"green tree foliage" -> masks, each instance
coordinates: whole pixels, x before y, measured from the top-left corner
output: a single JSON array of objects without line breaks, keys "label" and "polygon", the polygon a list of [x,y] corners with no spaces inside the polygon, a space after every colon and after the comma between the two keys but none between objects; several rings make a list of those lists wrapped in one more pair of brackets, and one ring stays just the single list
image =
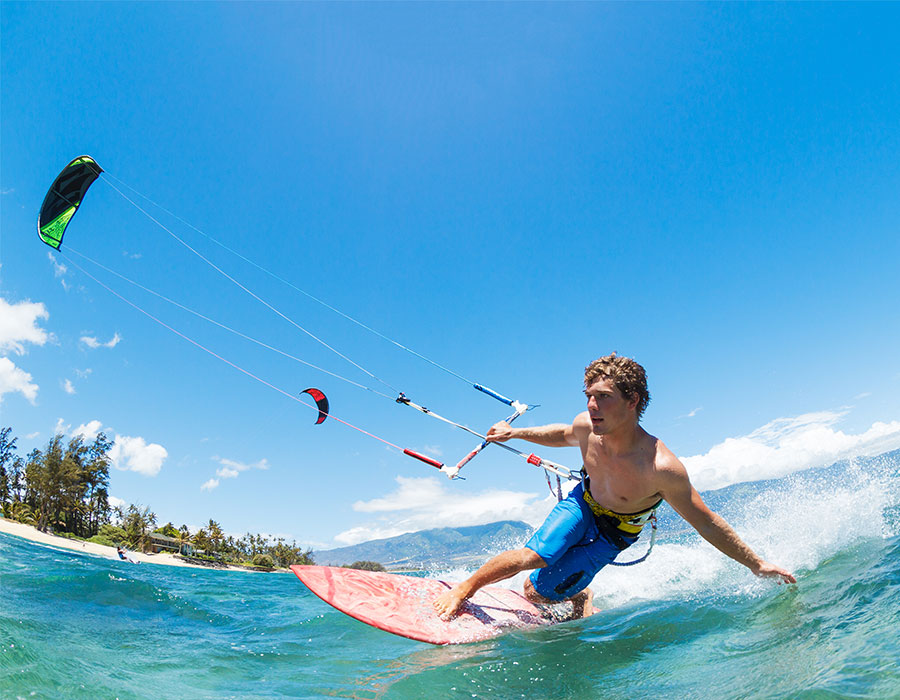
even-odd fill
[{"label": "green tree foliage", "polygon": [[386,568],[381,563],[373,561],[364,560],[362,561],[357,561],[344,567],[345,568],[355,569],[369,571],[385,572]]},{"label": "green tree foliage", "polygon": [[266,554],[255,554],[251,560],[253,565],[263,567],[270,568],[274,568],[274,560],[270,555]]},{"label": "green tree foliage", "polygon": [[167,522],[166,524],[160,527],[156,528],[153,532],[162,534],[166,536],[178,539],[180,538],[180,532],[171,522]]},{"label": "green tree foliage", "polygon": [[65,442],[62,435],[54,435],[44,451],[34,449],[25,460],[14,454],[16,438],[10,439],[11,428],[5,428],[0,431],[0,502],[4,513],[14,517],[33,519],[34,526],[43,531],[52,530],[84,537],[96,534],[98,527],[109,519],[108,491],[109,471],[108,453],[112,444],[102,432],[88,445],[80,435]]},{"label": "green tree foliage", "polygon": [[143,507],[132,504],[125,510],[124,517],[120,524],[125,533],[125,539],[130,548],[144,550],[148,542],[148,536],[156,523],[156,516],[147,505]]},{"label": "green tree foliage", "polygon": [[21,501],[13,501],[4,512],[8,514],[5,517],[30,525],[35,525],[36,520],[33,510],[28,504]]},{"label": "green tree foliage", "polygon": [[10,438],[12,430],[10,427],[0,428],[0,508],[6,509],[7,504],[11,501],[10,486],[10,470],[16,457],[15,452],[17,437]]},{"label": "green tree foliage", "polygon": [[218,523],[212,519],[210,519],[206,527],[207,552],[216,553],[222,549],[225,542],[225,535]]},{"label": "green tree foliage", "polygon": [[100,526],[97,534],[88,539],[88,541],[107,546],[118,546],[126,541],[126,533],[124,529],[110,523],[106,523]]},{"label": "green tree foliage", "polygon": [[305,552],[294,542],[289,545],[282,538],[278,538],[273,545],[270,546],[269,551],[277,565],[281,567],[287,567],[291,565],[313,565],[312,550],[308,548]]}]

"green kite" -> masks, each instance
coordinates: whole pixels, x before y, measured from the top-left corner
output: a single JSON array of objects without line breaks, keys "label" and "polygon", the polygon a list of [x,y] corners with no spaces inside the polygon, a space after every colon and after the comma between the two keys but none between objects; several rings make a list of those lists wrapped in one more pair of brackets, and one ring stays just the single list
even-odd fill
[{"label": "green kite", "polygon": [[38,233],[43,242],[58,250],[61,245],[65,229],[80,205],[87,190],[104,170],[89,156],[80,156],[69,163],[55,179],[43,201],[38,220]]}]

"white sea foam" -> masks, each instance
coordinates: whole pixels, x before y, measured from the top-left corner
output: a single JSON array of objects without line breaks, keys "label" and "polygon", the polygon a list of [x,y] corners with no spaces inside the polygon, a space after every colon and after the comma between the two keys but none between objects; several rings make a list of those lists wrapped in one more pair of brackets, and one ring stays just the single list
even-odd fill
[{"label": "white sea foam", "polygon": [[[743,502],[726,504],[731,524],[742,538],[762,557],[797,574],[802,586],[802,575],[859,540],[896,535],[897,524],[890,521],[886,513],[900,502],[896,462],[892,465],[883,463],[862,468],[852,464],[842,471],[820,470],[793,475],[768,486]],[[710,593],[760,592],[773,585],[771,581],[756,579],[743,567],[725,556],[694,533],[680,536],[675,542],[667,542],[665,532],[647,561],[634,567],[606,567],[593,581],[597,605],[615,607],[639,599],[660,599]]]}]

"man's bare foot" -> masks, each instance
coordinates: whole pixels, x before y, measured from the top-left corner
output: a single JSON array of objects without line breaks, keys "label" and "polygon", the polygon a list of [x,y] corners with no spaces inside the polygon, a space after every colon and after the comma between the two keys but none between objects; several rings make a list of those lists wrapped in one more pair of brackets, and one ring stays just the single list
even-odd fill
[{"label": "man's bare foot", "polygon": [[447,621],[457,614],[459,610],[463,605],[468,597],[462,589],[462,585],[460,584],[445,592],[433,601],[433,606],[441,619]]},{"label": "man's bare foot", "polygon": [[595,612],[592,602],[593,596],[591,589],[586,588],[571,599],[573,606],[573,610],[572,619],[578,619],[590,616]]}]

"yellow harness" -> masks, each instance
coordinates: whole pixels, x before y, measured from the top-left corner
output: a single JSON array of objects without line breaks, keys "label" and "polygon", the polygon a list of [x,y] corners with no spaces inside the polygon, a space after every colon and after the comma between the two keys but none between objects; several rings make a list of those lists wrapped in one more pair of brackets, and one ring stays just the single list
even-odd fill
[{"label": "yellow harness", "polygon": [[623,514],[607,509],[595,501],[590,492],[587,482],[583,491],[584,500],[596,517],[605,516],[610,517],[618,521],[616,528],[632,536],[636,536],[641,532],[643,528],[653,517],[656,510],[662,501],[661,500],[649,509],[637,513]]}]

